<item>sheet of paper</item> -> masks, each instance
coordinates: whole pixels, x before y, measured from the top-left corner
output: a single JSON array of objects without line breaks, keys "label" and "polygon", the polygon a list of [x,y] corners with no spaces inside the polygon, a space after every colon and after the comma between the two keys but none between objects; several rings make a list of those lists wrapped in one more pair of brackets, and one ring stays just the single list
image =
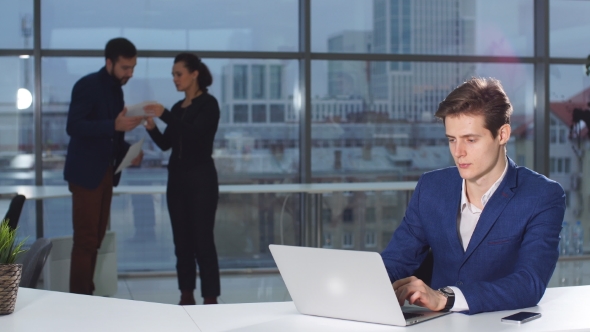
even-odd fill
[{"label": "sheet of paper", "polygon": [[147,105],[152,104],[156,104],[159,102],[155,101],[145,101],[140,103],[132,105],[126,105],[127,109],[127,111],[126,116],[130,117],[135,116],[146,116],[146,114],[144,108]]},{"label": "sheet of paper", "polygon": [[133,159],[139,155],[141,151],[142,145],[144,141],[144,137],[141,140],[131,145],[127,153],[124,157],[122,161],[115,172],[115,174],[119,173],[120,172],[125,168],[131,165]]}]

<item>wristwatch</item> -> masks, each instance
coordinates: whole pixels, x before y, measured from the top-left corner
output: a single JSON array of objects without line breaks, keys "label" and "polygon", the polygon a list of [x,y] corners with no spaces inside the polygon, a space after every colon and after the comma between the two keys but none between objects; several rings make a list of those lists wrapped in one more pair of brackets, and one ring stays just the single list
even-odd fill
[{"label": "wristwatch", "polygon": [[449,287],[444,287],[437,290],[448,299],[447,300],[445,307],[440,311],[447,312],[454,306],[455,299],[455,295],[453,290]]}]

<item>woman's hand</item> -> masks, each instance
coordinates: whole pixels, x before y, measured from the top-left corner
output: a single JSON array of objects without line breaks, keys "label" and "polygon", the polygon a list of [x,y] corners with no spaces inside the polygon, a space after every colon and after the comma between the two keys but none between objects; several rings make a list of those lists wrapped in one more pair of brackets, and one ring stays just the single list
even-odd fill
[{"label": "woman's hand", "polygon": [[155,123],[153,119],[154,118],[150,116],[145,118],[146,121],[144,125],[145,126],[147,130],[152,130],[156,127]]},{"label": "woman's hand", "polygon": [[144,110],[146,114],[146,115],[160,117],[163,113],[165,109],[163,106],[163,105],[156,103],[152,104],[149,104],[145,106],[144,105]]}]

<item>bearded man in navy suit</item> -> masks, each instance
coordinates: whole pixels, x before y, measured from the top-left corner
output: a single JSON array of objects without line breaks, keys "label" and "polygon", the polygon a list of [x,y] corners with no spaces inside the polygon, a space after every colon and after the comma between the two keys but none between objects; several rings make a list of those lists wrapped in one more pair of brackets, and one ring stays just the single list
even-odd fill
[{"label": "bearded man in navy suit", "polygon": [[[113,187],[118,184],[121,174],[114,174],[130,146],[124,139],[124,134],[139,125],[143,117],[139,116],[131,117],[126,116],[122,87],[132,76],[137,60],[137,52],[135,46],[126,38],[116,38],[109,41],[105,48],[105,66],[98,71],[81,78],[73,87],[71,101],[68,113],[66,131],[70,137],[64,170],[64,177],[72,194],[73,218],[73,245],[70,272],[70,292],[91,295],[94,290],[93,279],[98,250],[104,237],[109,219]],[[143,156],[142,152],[132,161],[132,165],[140,165]]]},{"label": "bearded man in navy suit", "polygon": [[[507,310],[535,306],[543,295],[557,263],[559,237],[566,207],[564,190],[559,184],[527,168],[518,166],[507,156],[506,147],[511,135],[510,118],[512,106],[499,81],[492,79],[473,78],[452,91],[440,104],[435,115],[443,121],[450,150],[456,166],[424,173],[419,180],[402,222],[382,255],[387,270],[400,304],[405,301],[437,311],[459,311],[473,314],[481,312]],[[430,251],[433,257],[432,280],[430,286],[412,275]]]}]

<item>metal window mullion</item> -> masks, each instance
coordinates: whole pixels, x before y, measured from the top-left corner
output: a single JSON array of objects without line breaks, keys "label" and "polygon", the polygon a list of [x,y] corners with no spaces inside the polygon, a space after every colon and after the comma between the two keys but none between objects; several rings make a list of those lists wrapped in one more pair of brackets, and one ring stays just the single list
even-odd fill
[{"label": "metal window mullion", "polygon": [[[299,60],[299,96],[295,95],[294,98],[300,98],[296,103],[300,105],[299,110],[293,109],[299,112],[299,177],[300,183],[310,183],[312,178],[311,171],[311,74],[311,4],[311,0],[299,0],[299,52],[302,56]],[[303,192],[300,196],[300,241],[300,245],[305,246],[311,245],[313,235],[313,231],[311,225],[312,216],[310,195]]]},{"label": "metal window mullion", "polygon": [[534,170],[549,177],[549,134],[549,117],[550,113],[549,90],[549,67],[550,63],[549,54],[549,0],[536,0],[534,3],[534,48],[535,52],[534,73],[534,144]]},{"label": "metal window mullion", "polygon": [[[35,161],[34,165],[35,179],[35,185],[39,186],[43,185],[43,168],[42,151],[43,147],[42,136],[42,88],[41,65],[42,56],[41,55],[41,0],[34,0],[34,22],[33,26],[34,32],[34,45],[33,49],[34,65],[34,80],[35,84],[34,99],[34,149]],[[35,200],[36,222],[36,238],[44,237],[43,228],[43,200]]]}]

